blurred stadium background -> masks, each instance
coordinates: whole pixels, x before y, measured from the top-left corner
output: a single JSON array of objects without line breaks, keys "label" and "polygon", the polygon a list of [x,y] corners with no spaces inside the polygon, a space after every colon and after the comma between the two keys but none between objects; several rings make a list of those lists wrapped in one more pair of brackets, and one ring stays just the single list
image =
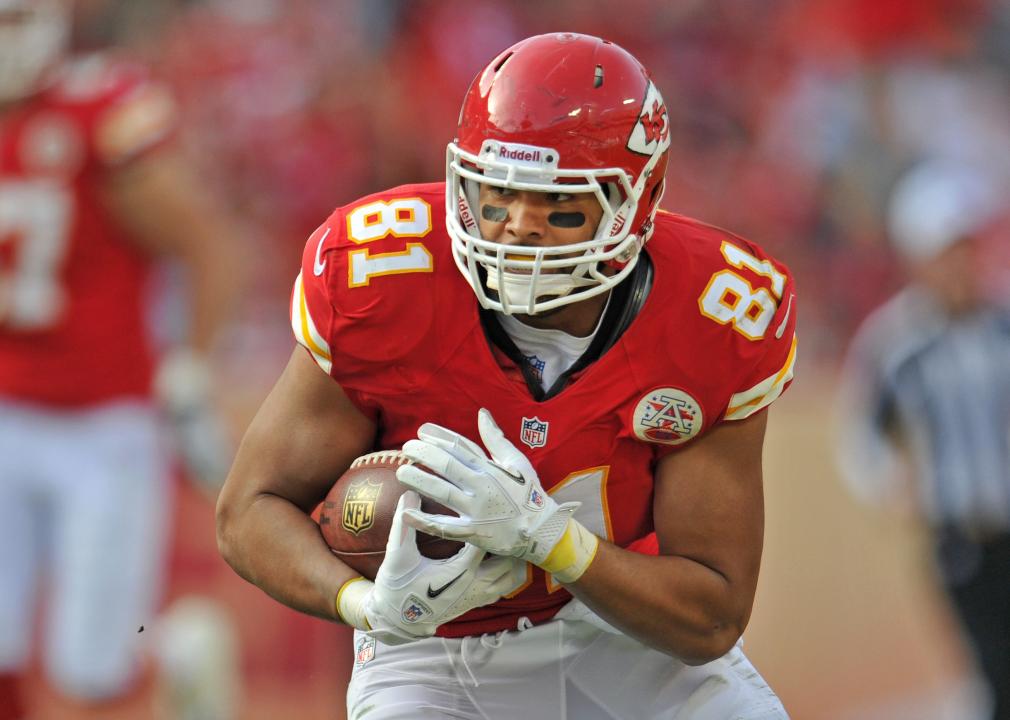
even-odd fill
[{"label": "blurred stadium background", "polygon": [[[764,568],[746,641],[749,654],[798,720],[938,720],[976,717],[973,672],[944,603],[933,588],[924,535],[913,515],[898,516],[854,503],[832,465],[832,392],[841,355],[856,324],[900,285],[901,267],[887,245],[883,210],[888,191],[899,174],[923,154],[980,160],[1002,174],[1010,172],[1010,2],[1003,0],[554,0],[549,2],[478,0],[81,0],[80,42],[84,46],[122,45],[151,64],[176,89],[185,119],[184,141],[203,171],[256,230],[246,241],[253,283],[218,359],[225,383],[218,390],[239,435],[293,347],[287,326],[287,296],[304,240],[333,207],[391,184],[440,179],[462,96],[471,78],[493,54],[528,34],[567,29],[610,37],[632,51],[651,69],[671,111],[674,142],[664,206],[754,238],[793,269],[800,294],[801,353],[796,383],[773,412],[766,461],[767,524]],[[343,718],[343,689],[352,658],[345,630],[286,610],[238,579],[216,555],[211,505],[184,485],[176,512],[176,538],[165,605],[194,594],[215,599],[234,626],[240,665],[234,718]],[[39,718],[65,716],[38,682],[31,701]],[[149,695],[123,706],[113,718],[154,718]],[[1007,267],[1010,244],[992,247]]]}]

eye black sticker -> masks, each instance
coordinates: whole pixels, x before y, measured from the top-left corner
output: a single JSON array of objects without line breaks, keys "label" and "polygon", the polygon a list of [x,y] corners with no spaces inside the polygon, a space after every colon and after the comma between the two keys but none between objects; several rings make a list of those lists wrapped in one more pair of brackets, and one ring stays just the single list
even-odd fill
[{"label": "eye black sticker", "polygon": [[548,217],[548,222],[555,227],[564,228],[577,228],[583,226],[586,221],[586,217],[584,213],[580,212],[552,212]]},{"label": "eye black sticker", "polygon": [[482,218],[490,222],[505,222],[508,217],[508,212],[507,208],[486,204],[481,207],[481,212]]}]

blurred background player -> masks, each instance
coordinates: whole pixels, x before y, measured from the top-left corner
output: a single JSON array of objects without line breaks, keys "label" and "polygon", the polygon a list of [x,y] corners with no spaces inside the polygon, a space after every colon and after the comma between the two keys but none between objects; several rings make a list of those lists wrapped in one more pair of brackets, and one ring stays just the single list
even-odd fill
[{"label": "blurred background player", "polygon": [[889,204],[889,228],[892,241],[908,267],[909,285],[868,318],[854,337],[843,377],[838,455],[844,478],[859,497],[874,504],[918,508],[930,528],[938,578],[959,618],[993,698],[993,719],[1010,719],[1010,296],[1003,277],[993,278],[993,256],[1010,207],[1010,185],[998,176],[948,160],[929,160],[915,166],[897,182]]},{"label": "blurred background player", "polygon": [[[45,609],[40,654],[47,679],[62,696],[103,713],[104,704],[125,697],[142,677],[139,629],[151,622],[161,594],[171,507],[169,445],[180,452],[189,475],[214,495],[229,457],[224,432],[210,405],[212,382],[208,354],[238,290],[242,267],[235,231],[172,146],[177,114],[170,93],[140,66],[110,53],[67,57],[72,31],[72,4],[65,0],[0,0],[0,589],[0,718],[18,719],[17,678],[31,660],[37,608]],[[157,360],[148,326],[149,275],[160,256],[175,259],[186,273],[188,319],[182,343]],[[159,405],[174,432],[169,438],[159,430]]]}]

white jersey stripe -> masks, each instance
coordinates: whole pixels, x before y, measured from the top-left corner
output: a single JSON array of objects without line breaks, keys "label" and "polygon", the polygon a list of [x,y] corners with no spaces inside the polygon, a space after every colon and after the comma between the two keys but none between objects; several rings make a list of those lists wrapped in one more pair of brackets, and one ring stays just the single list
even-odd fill
[{"label": "white jersey stripe", "polygon": [[742,420],[775,401],[783,392],[787,384],[793,377],[797,346],[797,339],[794,333],[791,347],[785,363],[781,369],[771,376],[749,389],[733,395],[730,399],[729,406],[724,417],[728,420]]},{"label": "white jersey stripe", "polygon": [[329,375],[332,367],[332,360],[329,346],[319,333],[309,313],[305,297],[302,273],[298,274],[292,296],[291,318],[293,331],[298,343],[308,349],[319,366]]}]

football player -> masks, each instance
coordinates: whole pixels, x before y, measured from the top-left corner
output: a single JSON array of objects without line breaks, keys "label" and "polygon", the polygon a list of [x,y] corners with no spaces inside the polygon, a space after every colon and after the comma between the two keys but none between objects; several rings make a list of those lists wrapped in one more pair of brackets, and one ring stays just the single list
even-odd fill
[{"label": "football player", "polygon": [[[151,622],[159,589],[169,512],[169,469],[152,392],[156,385],[191,466],[207,483],[222,482],[231,456],[220,442],[222,427],[209,405],[210,374],[205,356],[237,289],[222,277],[234,278],[238,271],[233,229],[173,147],[175,112],[170,94],[140,67],[106,53],[73,58],[66,53],[72,9],[65,0],[0,0],[0,589],[0,718],[19,718],[14,676],[28,663],[35,608],[44,606],[43,664],[50,683],[70,700],[99,705],[124,695],[137,678],[138,627]],[[191,310],[188,343],[156,365],[146,326],[146,280],[156,257],[174,256],[188,272]],[[42,586],[50,591],[44,604],[36,598]]]},{"label": "football player", "polygon": [[[796,301],[788,270],[741,236],[660,209],[671,131],[667,105],[645,69],[624,49],[595,37],[564,33],[531,37],[500,53],[474,80],[463,102],[456,139],[448,145],[445,183],[405,185],[341,207],[309,238],[290,307],[298,348],[248,430],[218,503],[219,546],[239,574],[293,608],[354,626],[355,662],[347,699],[349,718],[782,718],[786,711],[739,647],[754,600],[763,536],[761,455],[769,405],[790,385],[795,358]],[[308,514],[355,457],[371,450],[399,448],[418,464],[397,470],[404,486],[383,563],[374,581],[359,577],[330,553]],[[459,540],[512,563],[474,563],[472,550],[440,562],[422,558],[413,545],[416,529]],[[459,518],[422,514],[418,492],[454,509]]]}]

